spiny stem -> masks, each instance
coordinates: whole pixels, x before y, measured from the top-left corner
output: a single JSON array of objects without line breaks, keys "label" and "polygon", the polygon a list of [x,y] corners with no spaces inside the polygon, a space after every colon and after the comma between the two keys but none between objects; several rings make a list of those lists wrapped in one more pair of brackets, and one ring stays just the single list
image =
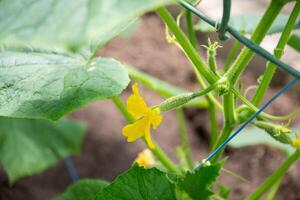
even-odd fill
[{"label": "spiny stem", "polygon": [[[149,148],[159,161],[169,170],[174,173],[181,174],[181,172],[176,166],[170,159],[165,152],[161,149],[159,145],[155,143],[156,148],[153,149]],[[127,109],[121,100],[118,96],[116,96],[111,99],[120,111],[124,117],[129,123],[133,123],[134,121],[134,119],[128,111]],[[144,139],[145,144],[147,144]]]}]

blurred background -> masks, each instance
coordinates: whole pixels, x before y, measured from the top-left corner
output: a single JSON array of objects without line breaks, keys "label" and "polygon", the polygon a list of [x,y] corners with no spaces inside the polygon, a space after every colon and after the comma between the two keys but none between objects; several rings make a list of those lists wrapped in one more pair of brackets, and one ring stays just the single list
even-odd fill
[{"label": "blurred background", "polygon": [[[111,181],[119,174],[130,167],[138,152],[145,148],[144,144],[140,141],[128,144],[120,132],[126,122],[112,102],[107,100],[92,104],[71,114],[69,118],[80,120],[87,124],[88,131],[80,154],[72,157],[81,178],[99,178]],[[132,35],[125,37],[117,37],[98,53],[104,57],[112,57],[129,64],[160,79],[189,90],[196,90],[198,87],[190,64],[177,46],[166,42],[164,30],[164,25],[155,13],[150,13],[141,18],[134,28]],[[269,145],[260,144],[253,146],[246,146],[239,148],[230,147],[226,149],[226,155],[230,157],[224,167],[249,181],[243,181],[226,173],[222,173],[220,180],[232,189],[230,199],[240,200],[248,194],[266,178],[285,158],[283,152]],[[11,188],[4,185],[0,185],[0,199],[27,200],[51,199],[64,191],[71,182],[64,164],[60,162],[59,164],[38,175],[27,177],[18,182]],[[209,120],[206,110],[190,108],[185,110],[189,135],[195,160],[202,160],[209,152]],[[179,144],[178,131],[175,114],[170,112],[165,115],[165,120],[153,136],[172,158],[176,160],[175,151],[173,147]],[[285,177],[276,199],[300,199],[300,164],[292,166]],[[277,115],[287,114],[300,106],[300,92],[299,88],[290,91],[282,96],[272,105],[268,108],[267,112]],[[268,0],[246,0],[242,1],[233,0],[233,15],[243,13],[262,13],[266,8],[269,2]],[[256,55],[243,77],[244,87],[257,84],[257,79],[265,69],[265,60]],[[198,8],[215,19],[219,19],[221,14],[222,6],[219,0],[203,0]],[[278,71],[266,98],[270,97],[291,78],[284,73]],[[287,47],[282,60],[300,70],[300,57],[296,51]],[[218,50],[218,67],[222,67],[229,52],[233,45],[233,39],[225,42],[219,42],[224,47]],[[141,92],[148,104],[153,105],[163,100],[160,96],[140,85]],[[277,33],[263,40],[262,46],[272,52],[279,37]],[[207,44],[208,36],[213,41],[218,41],[216,33],[202,33],[198,32],[199,45]],[[131,92],[129,87],[121,96],[124,101]],[[258,131],[250,128],[241,135],[245,138],[247,134]],[[300,119],[298,116],[293,122],[293,127],[300,123]],[[5,180],[5,173],[0,169],[0,178]],[[171,7],[171,11],[174,15],[178,13],[177,8]],[[288,6],[283,10],[288,14],[292,8]],[[222,116],[219,112],[219,125],[222,126]],[[200,54],[205,55],[205,48],[200,48]]]}]

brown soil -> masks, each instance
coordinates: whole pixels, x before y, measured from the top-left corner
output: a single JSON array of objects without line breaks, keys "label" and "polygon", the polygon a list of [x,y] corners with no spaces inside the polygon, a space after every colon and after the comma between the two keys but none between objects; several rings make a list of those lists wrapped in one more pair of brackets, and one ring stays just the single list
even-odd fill
[{"label": "brown soil", "polygon": [[[102,101],[91,104],[87,107],[72,114],[72,118],[83,120],[88,126],[88,132],[80,155],[73,157],[76,167],[81,178],[100,178],[110,181],[123,171],[129,168],[139,151],[146,147],[139,141],[128,145],[120,133],[121,128],[126,122],[115,107],[110,101]],[[129,39],[116,38],[99,53],[105,57],[112,57],[135,66],[148,73],[181,87],[192,90],[198,88],[190,64],[176,46],[168,44],[165,40],[163,25],[155,15],[149,14],[143,18],[134,35]],[[223,172],[220,180],[232,189],[230,199],[237,200],[242,199],[264,180],[284,160],[284,156],[276,149],[261,145],[237,149],[228,148],[226,152],[229,157],[225,167],[247,179],[250,182],[244,182]],[[53,198],[64,191],[71,182],[64,165],[61,161],[57,166],[51,168],[41,174],[25,178],[10,188],[4,184],[0,185],[0,200],[45,200]],[[197,109],[186,110],[188,130],[195,159],[201,160],[208,154],[208,119],[206,111]],[[166,114],[164,122],[158,130],[153,134],[155,138],[172,158],[176,160],[173,147],[179,144],[178,133],[175,114],[171,112]],[[298,164],[292,167],[285,177],[278,193],[277,199],[295,200],[300,198],[300,165]],[[269,111],[276,114],[284,114],[294,109],[295,105],[299,105],[299,94],[291,93],[284,95],[270,107]],[[162,101],[160,96],[142,87],[141,92],[150,105]],[[250,70],[244,78],[245,85],[255,84],[255,79]],[[129,95],[130,91],[126,90],[122,96],[124,99]],[[206,35],[199,35],[201,41],[206,39]],[[269,96],[277,89],[272,89]],[[220,58],[219,64],[223,62]],[[0,178],[5,176],[0,174]]]}]

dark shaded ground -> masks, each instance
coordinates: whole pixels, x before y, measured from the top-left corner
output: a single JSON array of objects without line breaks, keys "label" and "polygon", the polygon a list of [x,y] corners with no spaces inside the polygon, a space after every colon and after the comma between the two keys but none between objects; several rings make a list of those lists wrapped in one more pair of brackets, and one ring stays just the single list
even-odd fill
[{"label": "dark shaded ground", "polygon": [[[80,177],[99,178],[112,181],[119,173],[129,168],[138,153],[145,146],[139,141],[128,145],[119,131],[126,122],[115,107],[110,101],[100,101],[72,114],[71,118],[84,120],[88,126],[88,133],[83,146],[82,153],[74,158]],[[151,14],[144,17],[133,37],[128,40],[119,38],[111,42],[105,49],[100,52],[101,56],[113,57],[134,66],[171,83],[191,90],[197,88],[191,66],[177,47],[166,42],[164,35],[164,26],[156,16]],[[284,158],[280,152],[272,148],[261,145],[239,149],[230,149],[226,152],[229,157],[226,168],[246,178],[250,183],[243,182],[225,173],[221,176],[221,181],[232,188],[231,199],[236,200],[242,199],[264,180],[280,163]],[[0,185],[0,200],[45,200],[50,199],[61,193],[71,182],[63,163],[59,163],[58,165],[41,174],[23,179],[11,188]],[[206,111],[197,109],[187,109],[188,129],[192,143],[195,159],[202,160],[208,152],[207,138],[209,129],[208,124],[208,117]],[[178,129],[174,112],[166,113],[164,122],[158,130],[153,134],[156,139],[171,156],[176,159],[173,147],[179,144]],[[300,164],[293,166],[285,177],[279,192],[277,199],[293,200],[300,199]],[[269,108],[270,112],[277,114],[285,114],[294,109],[299,103],[299,94],[291,93],[282,97]],[[150,105],[162,101],[161,97],[142,87],[141,92]],[[255,79],[250,70],[243,79],[246,85],[255,84]],[[205,35],[200,35],[201,42],[207,40]],[[130,93],[128,89],[123,95],[124,100]],[[269,97],[277,89],[272,89],[268,95]]]}]

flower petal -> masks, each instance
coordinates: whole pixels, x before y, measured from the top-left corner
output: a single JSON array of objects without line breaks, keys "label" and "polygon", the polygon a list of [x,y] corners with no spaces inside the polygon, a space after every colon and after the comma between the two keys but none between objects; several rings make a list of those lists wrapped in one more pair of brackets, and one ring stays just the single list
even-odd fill
[{"label": "flower petal", "polygon": [[145,129],[145,138],[147,145],[150,149],[154,149],[155,147],[155,145],[152,140],[150,133],[150,126],[149,129]]},{"label": "flower petal", "polygon": [[122,134],[127,137],[127,141],[130,142],[132,142],[141,137],[145,134],[145,131],[150,129],[150,124],[148,119],[147,118],[143,118],[139,120],[138,120],[132,124],[126,125],[122,130]]},{"label": "flower petal", "polygon": [[143,167],[146,168],[150,168],[154,166],[155,165],[155,161],[154,157],[152,153],[149,149],[146,149],[144,150],[138,154],[138,156],[135,162],[139,164],[138,165]]},{"label": "flower petal", "polygon": [[152,112],[151,113],[149,117],[150,122],[152,125],[155,130],[161,123],[163,119],[162,114],[161,116],[158,109],[154,109],[150,111]]},{"label": "flower petal", "polygon": [[144,100],[139,93],[138,89],[138,85],[139,84],[135,83],[134,84],[132,87],[133,93],[127,100],[127,109],[130,114],[136,119],[141,118],[139,117],[145,116],[150,109],[147,106]]}]

